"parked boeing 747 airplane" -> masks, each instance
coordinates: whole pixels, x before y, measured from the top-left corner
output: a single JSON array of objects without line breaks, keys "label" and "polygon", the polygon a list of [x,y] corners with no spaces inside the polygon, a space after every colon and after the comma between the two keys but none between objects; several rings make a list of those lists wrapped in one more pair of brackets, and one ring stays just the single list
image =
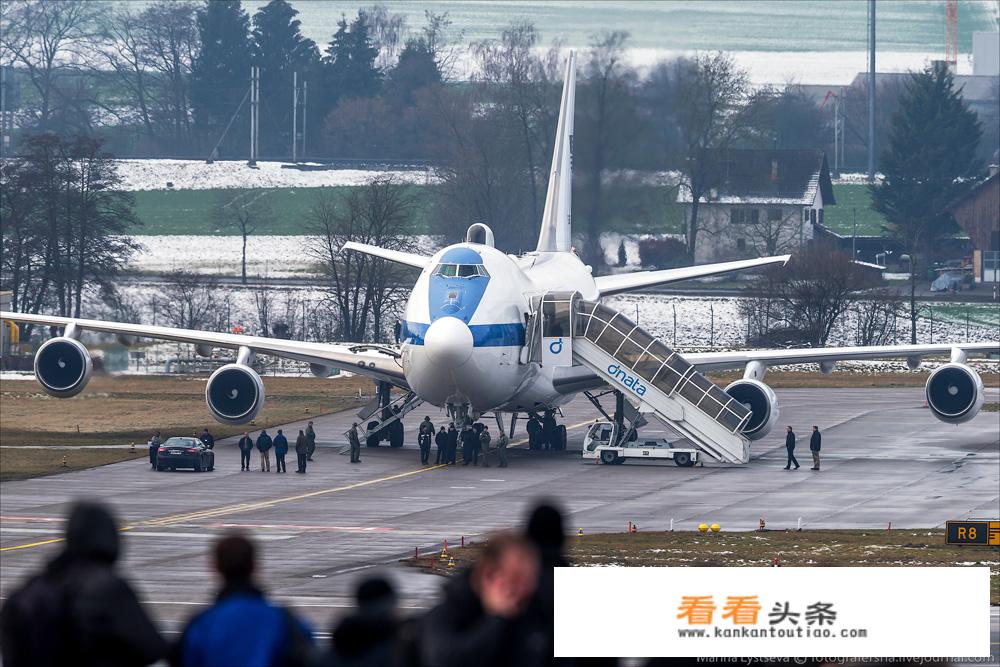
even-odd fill
[{"label": "parked boeing 747 airplane", "polygon": [[[3,319],[65,328],[62,335],[46,341],[35,354],[35,374],[45,391],[56,397],[73,397],[85,387],[91,374],[91,357],[79,338],[84,330],[194,344],[206,356],[214,347],[236,350],[236,360],[215,370],[206,384],[206,405],[217,420],[238,425],[256,417],[265,400],[264,384],[251,365],[255,353],[309,362],[315,375],[326,376],[335,368],[366,375],[378,383],[380,400],[362,417],[373,418],[366,435],[376,439],[393,432],[392,445],[402,445],[400,418],[423,401],[446,408],[455,421],[465,423],[487,413],[509,416],[511,433],[518,415],[551,415],[579,392],[593,392],[613,390],[617,399],[616,420],[630,419],[630,430],[643,421],[642,413],[653,413],[714,459],[734,463],[748,462],[751,442],[767,434],[779,413],[774,392],[763,382],[768,366],[812,362],[828,372],[841,359],[904,358],[915,368],[925,355],[950,355],[950,362],[936,369],[925,384],[929,411],[942,422],[961,423],[975,416],[983,402],[983,384],[977,373],[965,363],[968,353],[1000,353],[998,342],[775,350],[679,354],[621,314],[601,303],[603,297],[658,285],[787,262],[788,255],[672,269],[595,277],[571,247],[571,156],[575,86],[575,54],[567,62],[546,201],[536,250],[516,257],[495,248],[493,231],[483,223],[469,226],[465,240],[427,257],[350,242],[343,248],[421,269],[407,303],[398,345],[325,344],[155,326],[8,312],[0,313]],[[722,389],[704,377],[701,371],[744,368],[744,377]],[[556,445],[565,443],[565,427],[556,427]]]}]

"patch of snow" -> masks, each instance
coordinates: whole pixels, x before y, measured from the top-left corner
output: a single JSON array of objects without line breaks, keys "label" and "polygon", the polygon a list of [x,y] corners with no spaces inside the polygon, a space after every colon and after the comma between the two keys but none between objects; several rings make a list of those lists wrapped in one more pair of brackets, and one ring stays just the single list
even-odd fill
[{"label": "patch of snow", "polygon": [[433,172],[425,170],[387,170],[329,169],[303,170],[283,167],[286,163],[260,161],[255,168],[248,166],[245,161],[218,161],[210,164],[200,160],[152,159],[125,159],[116,161],[123,181],[119,189],[126,191],[207,189],[352,186],[361,185],[377,176],[390,176],[404,183],[417,184],[436,184],[440,180]]}]

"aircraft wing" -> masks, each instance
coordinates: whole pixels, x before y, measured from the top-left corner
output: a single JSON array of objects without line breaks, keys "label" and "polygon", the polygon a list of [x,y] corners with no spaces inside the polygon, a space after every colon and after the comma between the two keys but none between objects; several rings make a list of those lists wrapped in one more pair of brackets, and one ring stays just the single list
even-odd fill
[{"label": "aircraft wing", "polygon": [[396,250],[387,249],[372,245],[348,241],[343,245],[342,250],[350,250],[374,256],[393,262],[421,269],[425,268],[430,261],[430,257],[415,254]]},{"label": "aircraft wing", "polygon": [[644,271],[602,276],[594,278],[601,295],[606,296],[633,291],[643,288],[691,279],[750,269],[775,264],[786,264],[791,255],[783,255],[746,260],[742,260],[654,271]]},{"label": "aircraft wing", "polygon": [[347,343],[331,344],[182,329],[167,327],[10,312],[0,312],[0,319],[44,325],[65,326],[72,324],[83,330],[109,333],[230,349],[248,348],[256,353],[274,356],[331,367],[385,381],[404,388],[408,388],[401,366],[394,354],[379,351],[379,347]]},{"label": "aircraft wing", "polygon": [[839,361],[853,360],[921,357],[927,355],[948,355],[955,349],[972,354],[1000,354],[1000,342],[981,343],[954,343],[852,347],[809,348],[696,353],[683,354],[684,359],[695,366],[700,371],[714,371],[738,369],[753,361],[761,362],[768,366],[788,364],[813,363],[831,363]]}]

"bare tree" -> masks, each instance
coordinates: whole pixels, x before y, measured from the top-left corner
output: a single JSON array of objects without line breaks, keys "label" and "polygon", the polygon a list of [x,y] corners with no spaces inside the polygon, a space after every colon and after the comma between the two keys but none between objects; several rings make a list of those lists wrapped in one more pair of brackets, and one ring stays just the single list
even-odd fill
[{"label": "bare tree", "polygon": [[274,305],[274,296],[273,291],[265,278],[257,288],[253,290],[254,303],[256,307],[259,329],[259,335],[267,337],[271,335],[271,316]]},{"label": "bare tree", "polygon": [[587,179],[588,206],[583,218],[586,222],[586,241],[582,253],[586,262],[599,269],[605,263],[599,241],[600,232],[604,222],[604,176],[609,164],[629,148],[638,126],[635,116],[635,90],[638,78],[634,69],[626,64],[625,51],[628,33],[620,31],[599,33],[592,38],[577,107],[577,114],[583,122],[576,125],[579,142],[573,142],[584,148],[579,153],[579,163]]},{"label": "bare tree", "polygon": [[189,83],[192,63],[197,55],[199,42],[196,20],[198,5],[184,0],[160,0],[145,8],[140,17],[146,28],[143,38],[149,66],[160,75],[158,102],[160,121],[171,130],[173,138],[185,146],[190,136],[191,124],[189,93]]},{"label": "bare tree", "polygon": [[157,311],[162,314],[163,320],[170,326],[187,329],[203,329],[210,324],[217,324],[216,319],[219,298],[218,289],[218,280],[215,276],[178,270],[165,275],[163,284],[152,297]]},{"label": "bare tree", "polygon": [[401,251],[412,251],[413,241],[409,234],[412,221],[412,202],[405,187],[390,177],[377,177],[360,188],[353,188],[339,197],[323,190],[317,197],[309,214],[309,231],[314,237],[307,251],[317,259],[328,282],[326,292],[339,321],[341,335],[348,341],[363,341],[370,333],[379,341],[384,334],[387,320],[401,303],[402,295],[398,286],[407,268],[359,253],[341,251],[346,242],[353,241]]},{"label": "bare tree", "polygon": [[721,52],[708,55],[700,55],[692,59],[680,59],[670,64],[675,98],[671,112],[679,132],[686,160],[682,186],[688,190],[692,201],[687,229],[688,252],[693,254],[699,227],[698,214],[700,203],[709,190],[718,184],[720,177],[717,161],[712,158],[712,149],[724,149],[729,147],[747,131],[749,118],[743,113],[752,97],[748,72],[737,67],[731,56]]},{"label": "bare tree", "polygon": [[736,227],[756,256],[771,256],[790,251],[799,246],[799,234],[801,227],[801,210],[795,206],[786,208],[772,208],[760,211],[756,222],[738,225],[728,222],[728,232],[734,232]]},{"label": "bare tree", "polygon": [[484,93],[505,113],[511,116],[517,128],[525,166],[524,174],[531,196],[531,220],[537,220],[540,212],[538,168],[546,143],[540,132],[540,117],[547,114],[544,96],[539,88],[544,85],[541,61],[534,52],[539,40],[539,33],[531,21],[519,21],[502,30],[500,41],[484,40],[473,44],[472,49],[478,64],[478,79],[485,87]]},{"label": "bare tree", "polygon": [[825,345],[834,327],[859,298],[860,291],[872,286],[872,280],[848,255],[831,245],[816,243],[796,255],[784,268],[771,269],[780,272],[778,279],[771,279],[776,298],[775,303],[779,309],[776,319],[783,320],[788,327],[797,329],[806,334],[815,346]]},{"label": "bare tree", "polygon": [[885,288],[869,293],[866,299],[859,301],[855,309],[855,315],[857,319],[855,331],[855,344],[861,346],[885,345],[893,343],[892,337],[894,333],[897,318],[904,313],[903,301],[899,290]]},{"label": "bare tree", "polygon": [[64,2],[25,0],[12,0],[1,4],[6,5],[2,15],[3,22],[0,52],[4,64],[12,64],[23,69],[37,96],[32,114],[36,128],[43,131],[52,130],[57,105],[62,101],[79,106],[80,101],[69,99],[80,94],[79,76],[75,85],[66,82],[70,73],[80,73],[81,65],[91,58],[91,47],[97,23],[104,9],[97,3],[70,1]]},{"label": "bare tree", "polygon": [[141,17],[132,11],[127,3],[112,7],[102,26],[100,52],[106,62],[117,75],[120,82],[133,100],[138,110],[140,119],[146,133],[151,137],[154,133],[150,112],[151,100],[149,65],[149,57],[143,32],[148,28]]},{"label": "bare tree", "polygon": [[244,286],[247,282],[246,259],[248,237],[255,233],[260,226],[270,223],[275,218],[269,197],[271,190],[243,190],[232,196],[224,191],[212,213],[214,221],[222,228],[236,229],[242,238],[241,265],[241,281]]}]

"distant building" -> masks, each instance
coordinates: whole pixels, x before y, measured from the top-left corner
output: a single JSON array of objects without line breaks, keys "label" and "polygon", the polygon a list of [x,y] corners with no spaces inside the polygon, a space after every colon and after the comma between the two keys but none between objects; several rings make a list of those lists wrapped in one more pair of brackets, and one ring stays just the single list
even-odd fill
[{"label": "distant building", "polygon": [[1000,32],[976,31],[973,35],[973,51],[972,58],[974,75],[993,76],[1000,76]]},{"label": "distant building", "polygon": [[967,194],[952,205],[950,211],[958,224],[969,237],[973,246],[973,269],[975,282],[992,283],[1000,282],[1000,176],[995,165],[990,170],[990,176],[981,182]]},{"label": "distant building", "polygon": [[[712,152],[710,162],[711,172],[715,174],[717,185],[700,198],[697,236],[695,240],[694,258],[697,263],[721,261],[786,253],[813,239],[815,227],[823,223],[824,207],[836,204],[825,152],[817,150],[789,150],[735,149]],[[691,192],[682,186],[678,194],[678,202],[685,205],[685,220],[690,221],[692,204]]]}]

